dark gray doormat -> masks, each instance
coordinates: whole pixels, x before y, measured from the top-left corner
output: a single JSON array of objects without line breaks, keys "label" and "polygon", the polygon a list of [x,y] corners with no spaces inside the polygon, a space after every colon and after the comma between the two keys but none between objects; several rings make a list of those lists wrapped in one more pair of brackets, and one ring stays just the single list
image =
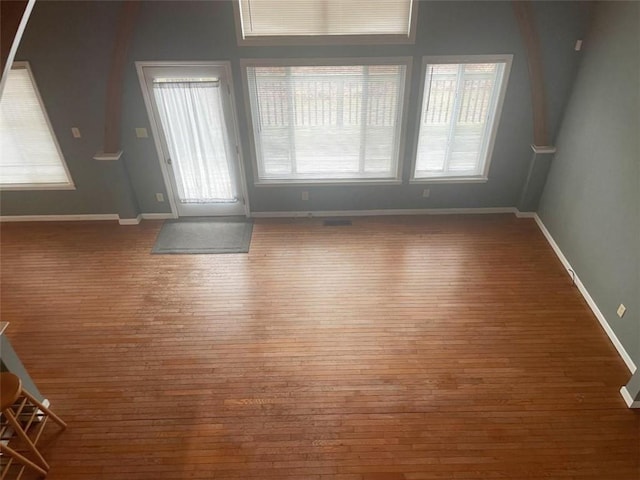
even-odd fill
[{"label": "dark gray doormat", "polygon": [[253,223],[244,217],[189,217],[173,220],[167,220],[161,229],[151,253],[160,254],[211,254],[234,253],[248,253],[251,239]]}]

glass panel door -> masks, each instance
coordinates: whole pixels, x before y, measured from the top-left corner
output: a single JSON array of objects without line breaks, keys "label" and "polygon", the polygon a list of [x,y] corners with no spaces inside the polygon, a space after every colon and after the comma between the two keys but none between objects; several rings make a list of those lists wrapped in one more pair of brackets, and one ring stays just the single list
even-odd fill
[{"label": "glass panel door", "polygon": [[228,83],[227,73],[222,66],[197,66],[144,67],[144,73],[157,123],[174,197],[174,202],[179,216],[234,215],[244,215],[245,211],[240,185],[240,172]]}]

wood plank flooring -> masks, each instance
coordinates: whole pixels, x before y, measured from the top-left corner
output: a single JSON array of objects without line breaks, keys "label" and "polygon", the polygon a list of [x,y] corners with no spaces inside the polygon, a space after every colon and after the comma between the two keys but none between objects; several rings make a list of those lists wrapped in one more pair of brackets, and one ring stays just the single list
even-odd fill
[{"label": "wood plank flooring", "polygon": [[506,215],[356,218],[352,226],[324,227],[319,220],[257,220],[249,255],[150,255],[161,222],[144,221],[140,226],[121,226],[108,222],[5,224],[1,225],[1,319],[11,322],[7,335],[52,407],[69,425],[68,431],[48,439],[44,455],[51,462],[50,480],[105,479],[292,479],[315,480],[545,479],[638,480],[640,476],[640,414],[627,409],[618,391],[631,375],[533,221]]}]

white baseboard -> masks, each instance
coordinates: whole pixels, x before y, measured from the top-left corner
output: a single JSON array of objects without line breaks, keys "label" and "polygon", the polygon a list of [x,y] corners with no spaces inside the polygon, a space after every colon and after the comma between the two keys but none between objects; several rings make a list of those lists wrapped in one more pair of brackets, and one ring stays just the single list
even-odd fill
[{"label": "white baseboard", "polygon": [[96,221],[115,220],[119,220],[118,214],[71,214],[67,215],[16,215],[0,216],[0,222],[29,222],[52,221]]},{"label": "white baseboard", "polygon": [[390,209],[368,210],[346,210],[324,211],[284,211],[262,212],[251,212],[249,217],[258,218],[272,218],[293,217],[297,218],[304,217],[308,218],[319,217],[341,217],[345,216],[354,217],[360,216],[415,215],[441,215],[464,214],[498,214],[511,213],[516,214],[517,210],[513,207],[491,207],[487,208],[453,208],[431,209]]},{"label": "white baseboard", "polygon": [[569,271],[573,272],[573,276],[574,282],[580,292],[593,312],[610,339],[616,349],[632,374],[636,371],[637,367],[629,355],[626,351],[597,305],[591,296],[573,268],[563,253],[538,215],[534,213],[534,218],[537,224],[550,245],[565,268]]},{"label": "white baseboard", "polygon": [[142,218],[140,214],[136,217],[132,218],[119,218],[118,223],[121,225],[136,225],[140,223]]},{"label": "white baseboard", "polygon": [[625,401],[625,402],[629,408],[640,408],[640,400],[634,400],[631,396],[626,387],[627,386],[623,386],[620,390],[620,392]]},{"label": "white baseboard", "polygon": [[54,221],[62,222],[63,221],[111,221],[116,220],[121,225],[137,225],[144,219],[152,220],[176,218],[170,213],[144,213],[132,218],[120,218],[118,214],[76,214],[54,215],[12,215],[0,216],[0,222],[31,222]]},{"label": "white baseboard", "polygon": [[537,212],[522,212],[516,209],[514,213],[517,218],[535,218],[537,214],[535,213]]}]

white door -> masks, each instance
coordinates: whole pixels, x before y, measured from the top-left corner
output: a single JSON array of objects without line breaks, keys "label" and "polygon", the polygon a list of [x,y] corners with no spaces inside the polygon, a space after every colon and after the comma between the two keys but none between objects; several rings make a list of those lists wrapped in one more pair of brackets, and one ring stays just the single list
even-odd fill
[{"label": "white door", "polygon": [[243,181],[236,136],[236,129],[231,86],[231,74],[228,64],[178,64],[166,65],[137,63],[154,131],[164,165],[163,169],[173,211],[180,216],[246,215],[243,191]]}]

